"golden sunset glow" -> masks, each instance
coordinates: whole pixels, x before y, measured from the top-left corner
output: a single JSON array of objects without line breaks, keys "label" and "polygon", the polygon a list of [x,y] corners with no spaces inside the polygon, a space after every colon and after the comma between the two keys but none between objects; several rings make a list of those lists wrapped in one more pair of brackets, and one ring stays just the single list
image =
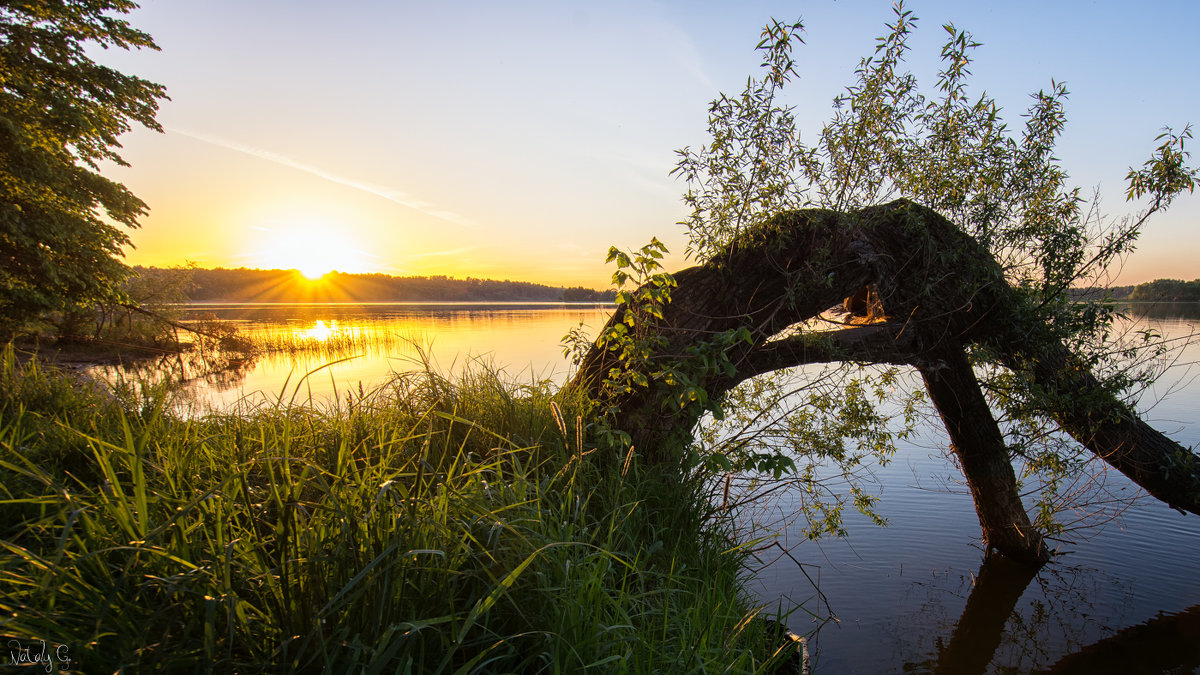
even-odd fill
[{"label": "golden sunset glow", "polygon": [[[305,2],[287,6],[299,30],[278,31],[281,10],[271,3],[142,3],[133,20],[164,47],[121,56],[120,68],[161,81],[172,94],[162,133],[138,128],[120,138],[129,167],[115,167],[111,174],[150,206],[125,260],[132,265],[297,269],[311,279],[330,271],[505,279],[604,289],[613,270],[603,262],[609,246],[637,247],[656,235],[671,248],[667,269],[686,267],[685,186],[671,173],[677,149],[704,141],[703,112],[718,93],[739,90],[758,57],[750,49],[768,16],[793,18],[798,8],[786,3],[591,3],[516,3],[529,12],[499,12],[490,20],[464,23],[458,3],[348,3],[341,15],[364,31],[326,35],[330,47],[317,58],[306,30],[321,34],[323,17]],[[1122,205],[1127,170],[1141,165],[1164,123],[1182,128],[1200,107],[1192,63],[1171,51],[1191,43],[1200,3],[1159,3],[1128,12],[1084,12],[1090,22],[1080,23],[1077,3],[1041,3],[1037,22],[1007,20],[1003,4],[922,0],[917,13],[979,28],[980,58],[991,70],[976,75],[1003,109],[1018,112],[1051,77],[1070,82],[1073,98],[1067,133],[1057,151],[1074,185],[1102,187],[1105,204]],[[802,78],[788,88],[807,144],[829,117],[828,99],[850,82],[860,53],[891,15],[890,3],[805,3],[806,47],[798,54]],[[1194,234],[1200,198],[1188,193],[1152,222],[1121,275],[1122,283],[1196,276]],[[573,82],[570,96],[544,85],[546,81]],[[1028,44],[1057,45],[1060,55],[1028,49]],[[579,49],[585,44],[622,44],[621,50]],[[1121,73],[1121,96],[1108,96],[1115,73]],[[396,25],[413,30],[401,41],[387,31]],[[456,72],[455,87],[443,86],[441,72]],[[426,65],[429,52],[441,55],[437,69]]]},{"label": "golden sunset glow", "polygon": [[251,256],[254,266],[269,269],[295,269],[308,279],[315,281],[321,279],[333,271],[353,273],[374,271],[369,256],[352,243],[347,234],[334,227],[314,225],[287,225],[263,228],[257,250]]},{"label": "golden sunset glow", "polygon": [[325,342],[340,331],[336,320],[331,320],[329,324],[322,320],[316,320],[312,326],[302,331],[298,331],[298,337],[300,337],[319,342]]},{"label": "golden sunset glow", "polygon": [[325,269],[321,264],[314,264],[310,265],[302,265],[294,266],[305,278],[311,281],[319,281],[328,275],[331,269]]}]

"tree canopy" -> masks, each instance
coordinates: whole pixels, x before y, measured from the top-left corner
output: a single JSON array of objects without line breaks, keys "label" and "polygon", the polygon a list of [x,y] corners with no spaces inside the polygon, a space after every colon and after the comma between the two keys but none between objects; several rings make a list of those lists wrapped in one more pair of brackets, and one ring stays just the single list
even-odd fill
[{"label": "tree canopy", "polygon": [[124,186],[100,175],[103,162],[125,164],[118,152],[118,137],[136,124],[161,131],[155,119],[159,100],[166,96],[162,86],[97,63],[87,53],[87,48],[158,49],[149,35],[134,28],[120,16],[138,7],[128,0],[5,0],[0,6],[0,328],[6,332],[39,314],[116,298],[129,271],[120,259],[129,240],[126,229],[135,227],[148,207]]},{"label": "tree canopy", "polygon": [[[968,87],[975,42],[968,33],[948,24],[935,93],[927,96],[904,64],[916,18],[899,3],[893,21],[835,104],[832,117],[806,145],[781,92],[797,73],[792,48],[802,42],[803,24],[771,21],[762,35],[763,78],[751,78],[741,94],[719,96],[709,107],[709,143],[680,151],[676,173],[687,182],[689,251],[698,265],[671,275],[660,271],[661,247],[653,244],[632,255],[614,251],[616,283],[635,282],[636,289],[617,294],[618,309],[591,349],[581,352],[573,385],[590,391],[606,407],[617,443],[684,469],[794,480],[813,534],[843,531],[840,514],[847,501],[871,516],[875,499],[858,480],[864,463],[886,462],[924,410],[940,419],[949,433],[951,451],[967,479],[988,545],[1016,558],[1041,562],[1047,554],[1042,535],[1063,532],[1059,514],[1081,496],[1069,487],[1100,458],[1175,507],[1200,512],[1200,458],[1143,424],[1128,403],[1158,374],[1152,362],[1165,345],[1149,332],[1126,340],[1121,317],[1103,293],[1112,269],[1131,249],[1149,216],[1195,185],[1197,172],[1187,164],[1190,129],[1163,131],[1149,160],[1128,172],[1128,199],[1144,201],[1138,215],[1111,220],[1071,185],[1053,150],[1065,123],[1066,86],[1058,81],[1033,95],[1022,130],[1009,130],[995,100]],[[1040,498],[1032,520],[1025,511],[1018,485],[1034,486]],[[899,375],[914,370],[925,388],[897,386]],[[822,488],[831,475],[845,480],[846,492]]]}]

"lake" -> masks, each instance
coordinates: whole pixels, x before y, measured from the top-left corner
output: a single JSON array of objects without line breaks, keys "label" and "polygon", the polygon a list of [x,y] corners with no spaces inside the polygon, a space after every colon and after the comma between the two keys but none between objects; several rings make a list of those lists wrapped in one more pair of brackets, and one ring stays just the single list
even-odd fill
[{"label": "lake", "polygon": [[[765,550],[748,589],[770,610],[792,611],[787,621],[794,631],[806,635],[814,673],[1061,673],[1200,672],[1200,517],[1183,515],[1143,498],[1106,525],[1072,532],[1053,544],[1061,554],[1032,578],[999,564],[985,567],[971,498],[945,452],[945,432],[933,426],[900,448],[889,465],[874,468],[888,527],[880,528],[853,514],[848,519],[849,538],[805,541],[796,528],[781,525],[774,531],[780,547]],[[611,310],[603,305],[529,304],[488,305],[381,304],[377,305],[213,305],[188,307],[185,319],[212,316],[235,323],[247,333],[350,346],[351,357],[341,361],[347,350],[317,351],[297,358],[282,353],[240,366],[220,377],[196,378],[192,384],[191,413],[292,400],[320,402],[384,382],[391,373],[420,367],[422,349],[442,371],[454,371],[472,360],[488,360],[518,378],[550,378],[561,382],[569,372],[559,342],[566,331],[582,323],[594,334]],[[1188,447],[1200,444],[1200,386],[1187,366],[1200,359],[1200,348],[1183,353],[1151,396],[1171,395],[1152,407],[1145,401],[1147,421]],[[1185,336],[1194,330],[1195,320],[1150,314],[1145,320],[1168,336]],[[1104,476],[1106,492],[1120,499],[1137,492],[1129,481],[1113,470]],[[788,515],[786,494],[767,510],[745,514],[759,523],[772,523]]]},{"label": "lake", "polygon": [[[422,368],[426,359],[437,372],[454,373],[471,363],[483,363],[505,370],[512,378],[564,380],[568,366],[559,343],[568,330],[583,324],[593,335],[606,320],[612,308],[599,303],[243,303],[189,305],[179,310],[183,322],[194,323],[213,319],[234,325],[242,334],[275,342],[290,343],[311,348],[300,353],[274,352],[214,373],[205,373],[202,366],[167,358],[140,369],[141,376],[170,370],[172,377],[188,380],[184,404],[194,413],[287,402],[328,403],[337,396],[369,389],[387,382],[394,373]],[[103,367],[95,369],[104,377],[118,376],[121,368]]]}]

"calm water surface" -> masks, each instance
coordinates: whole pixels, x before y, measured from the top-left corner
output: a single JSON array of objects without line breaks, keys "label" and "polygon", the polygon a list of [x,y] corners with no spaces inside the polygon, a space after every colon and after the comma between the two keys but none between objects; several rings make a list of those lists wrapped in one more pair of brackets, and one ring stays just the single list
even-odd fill
[{"label": "calm water surface", "polygon": [[184,321],[212,317],[235,324],[243,334],[279,338],[319,345],[351,341],[351,346],[294,355],[279,353],[260,358],[231,374],[200,380],[192,388],[195,405],[201,410],[223,410],[239,404],[255,405],[283,400],[329,402],[334,396],[379,386],[396,373],[420,369],[427,359],[438,372],[454,373],[474,362],[495,366],[515,378],[564,380],[568,365],[559,342],[569,329],[584,325],[592,335],[601,327],[612,309],[598,304],[525,303],[478,304],[462,303],[380,303],[376,304],[265,304],[191,305],[185,312]]},{"label": "calm water surface", "polygon": [[[1022,673],[1026,672],[1119,673],[1200,672],[1200,518],[1180,515],[1156,502],[1143,499],[1106,526],[1069,533],[1058,545],[1060,555],[1033,578],[1002,566],[984,566],[973,505],[952,462],[944,456],[945,432],[931,427],[916,441],[901,447],[890,465],[875,468],[888,527],[879,529],[860,517],[849,517],[850,539],[805,542],[797,529],[780,526],[775,535],[791,556],[766,553],[750,589],[769,610],[793,610],[788,623],[797,633],[808,634],[813,673]],[[365,332],[385,333],[387,340],[369,340],[348,360],[327,366],[329,355],[269,358],[246,366],[232,378],[197,383],[197,402],[204,410],[291,397],[326,401],[335,394],[379,384],[395,372],[418,368],[418,345],[428,347],[436,364],[452,371],[472,359],[487,359],[520,377],[550,377],[561,381],[568,369],[558,342],[567,331],[583,322],[593,335],[610,312],[603,306],[540,305],[234,305],[191,308],[192,317],[208,314],[239,323],[243,331],[323,340]],[[1200,359],[1200,349],[1184,353],[1155,393],[1172,395],[1147,411],[1148,421],[1188,447],[1200,444],[1200,387],[1186,366]],[[1185,335],[1193,331],[1196,319],[1153,318],[1153,325],[1168,335]],[[1119,498],[1137,491],[1115,470],[1106,476],[1105,490]],[[788,512],[787,495],[761,521]]]},{"label": "calm water surface", "polygon": [[[971,498],[953,462],[943,453],[948,441],[943,429],[930,427],[916,441],[900,448],[890,465],[875,468],[888,527],[880,529],[855,512],[849,519],[850,538],[806,542],[799,527],[779,529],[780,544],[791,547],[791,557],[766,554],[753,588],[757,597],[772,606],[784,599],[783,608],[798,608],[787,623],[797,633],[816,631],[809,643],[816,673],[1200,673],[1200,517],[1182,515],[1154,500],[1142,499],[1108,524],[1067,533],[1056,545],[1059,555],[1032,579],[999,563],[983,568],[978,525]],[[1200,386],[1195,379],[1200,348],[1187,349],[1142,402],[1148,422],[1189,448],[1200,444]],[[1196,319],[1152,318],[1144,320],[1167,336],[1184,337],[1196,331]],[[1119,498],[1138,493],[1136,486],[1115,470],[1105,474],[1103,492]]]}]

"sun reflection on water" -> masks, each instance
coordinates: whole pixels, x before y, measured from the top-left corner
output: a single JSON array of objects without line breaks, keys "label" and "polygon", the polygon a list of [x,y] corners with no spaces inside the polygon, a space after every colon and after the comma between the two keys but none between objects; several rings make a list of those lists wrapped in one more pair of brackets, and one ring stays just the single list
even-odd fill
[{"label": "sun reflection on water", "polygon": [[300,331],[296,331],[296,337],[311,340],[318,342],[327,342],[332,337],[342,332],[338,324],[338,320],[331,320],[328,324],[323,320],[316,320],[311,327]]}]

